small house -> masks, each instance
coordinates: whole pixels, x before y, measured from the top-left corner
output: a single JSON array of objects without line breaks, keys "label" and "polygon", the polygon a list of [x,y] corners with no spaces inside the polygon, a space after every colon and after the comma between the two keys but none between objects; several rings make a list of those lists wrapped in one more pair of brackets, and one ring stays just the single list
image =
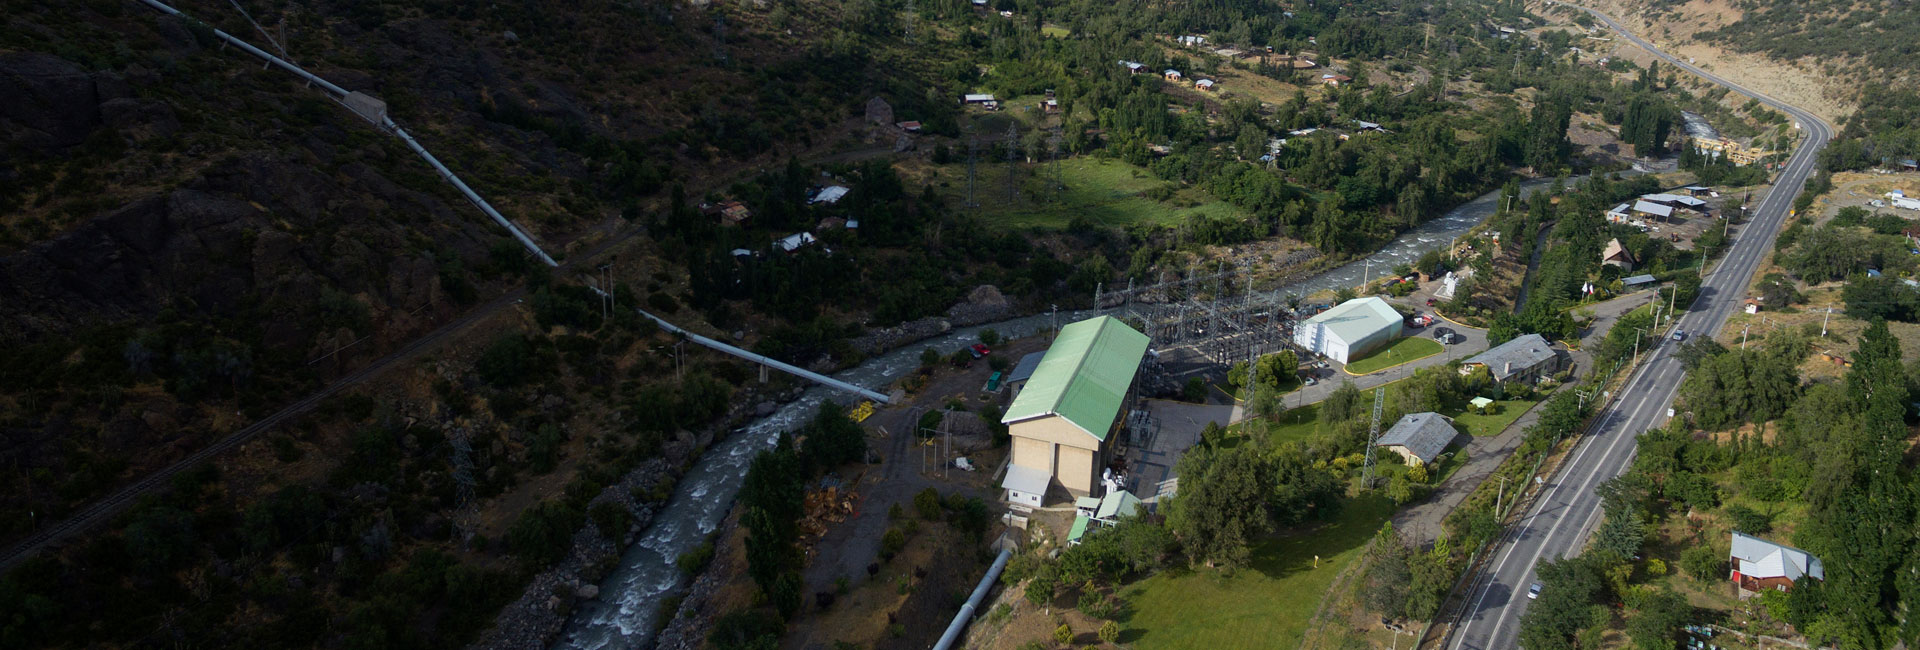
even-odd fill
[{"label": "small house", "polygon": [[1005,385],[1016,394],[1024,387],[1034,374],[1046,352],[1041,351],[1028,354],[1022,357],[1005,379]]},{"label": "small house", "polygon": [[1351,82],[1353,78],[1343,74],[1327,73],[1322,75],[1321,82],[1325,85],[1336,87]]},{"label": "small house", "polygon": [[810,204],[835,204],[847,195],[850,190],[846,187],[837,185],[823,188],[807,201]]},{"label": "small house", "polygon": [[1682,189],[1688,192],[1690,196],[1696,197],[1710,194],[1711,190],[1707,187],[1694,185],[1695,186],[1687,186]]},{"label": "small house", "polygon": [[1041,508],[1045,494],[1050,485],[1052,477],[1045,469],[1010,464],[1000,486],[1007,491],[1006,499],[1014,511],[1029,512]]},{"label": "small house", "polygon": [[1755,592],[1767,589],[1786,591],[1791,589],[1795,581],[1805,577],[1824,581],[1824,569],[1821,561],[1806,551],[1768,541],[1738,532],[1733,532],[1729,558],[1730,578],[1742,591]]},{"label": "small house", "polygon": [[1616,238],[1608,241],[1601,255],[1603,264],[1617,267],[1626,270],[1632,270],[1636,263],[1632,253]]},{"label": "small house", "polygon": [[1622,281],[1624,288],[1628,290],[1634,290],[1655,285],[1658,282],[1655,276],[1647,274],[1642,274],[1624,278]]},{"label": "small house", "polygon": [[998,102],[992,94],[967,94],[963,96],[963,104],[972,105],[979,105],[988,110],[998,110]]},{"label": "small house", "polygon": [[719,219],[722,224],[728,226],[737,226],[751,218],[751,210],[738,200],[719,203]]},{"label": "small house", "polygon": [[1409,465],[1420,466],[1432,463],[1448,448],[1459,434],[1449,418],[1434,412],[1424,412],[1405,415],[1376,441],[1374,445],[1400,454]]},{"label": "small house", "polygon": [[1210,79],[1201,79],[1195,82],[1195,88],[1201,91],[1212,91],[1215,87],[1215,82]]},{"label": "small house", "polygon": [[1199,47],[1206,43],[1206,37],[1201,35],[1187,35],[1176,38],[1181,45],[1191,47]]},{"label": "small house", "polygon": [[1629,203],[1621,203],[1606,212],[1606,217],[1609,222],[1616,223],[1625,223],[1634,220],[1634,216],[1630,209]]},{"label": "small house", "polygon": [[1132,61],[1122,60],[1118,63],[1128,70],[1130,74],[1140,74],[1146,70],[1146,66],[1141,63]]},{"label": "small house", "polygon": [[814,243],[818,240],[809,232],[801,232],[776,240],[775,245],[784,252],[792,253],[804,247]]},{"label": "small house", "polygon": [[1169,81],[1179,81],[1183,79],[1183,75],[1180,71],[1172,69],[1163,70],[1163,78]]}]

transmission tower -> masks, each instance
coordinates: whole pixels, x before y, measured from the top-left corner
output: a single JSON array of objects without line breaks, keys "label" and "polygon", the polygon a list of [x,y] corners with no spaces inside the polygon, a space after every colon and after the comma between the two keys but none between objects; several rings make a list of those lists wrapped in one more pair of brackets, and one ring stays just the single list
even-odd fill
[{"label": "transmission tower", "polygon": [[1016,190],[1016,177],[1017,169],[1016,165],[1018,154],[1018,136],[1017,125],[1010,123],[1006,135],[1006,144],[1007,150],[1006,154],[1007,170],[1006,183],[1007,195],[1006,200],[1010,204],[1015,200]]},{"label": "transmission tower", "polygon": [[456,505],[455,526],[463,545],[471,541],[477,529],[478,513],[475,497],[475,481],[473,473],[472,451],[468,431],[463,427],[456,427],[451,432],[449,439],[451,450],[452,477],[456,484]]},{"label": "transmission tower", "polygon": [[1363,469],[1363,489],[1371,489],[1373,485],[1373,478],[1375,463],[1375,450],[1380,434],[1380,429],[1383,411],[1384,397],[1384,385],[1376,391],[1372,414],[1372,420]]}]

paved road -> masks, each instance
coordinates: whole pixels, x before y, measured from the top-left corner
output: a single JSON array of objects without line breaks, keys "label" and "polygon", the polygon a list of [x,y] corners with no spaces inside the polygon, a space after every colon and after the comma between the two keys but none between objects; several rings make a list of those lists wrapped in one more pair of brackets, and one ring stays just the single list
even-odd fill
[{"label": "paved road", "polygon": [[[1500,649],[1517,647],[1518,620],[1530,601],[1520,594],[1534,581],[1534,568],[1538,561],[1576,555],[1602,512],[1595,486],[1624,472],[1634,454],[1637,434],[1662,423],[1684,373],[1678,361],[1671,356],[1672,344],[1656,346],[1625,385],[1620,394],[1599,416],[1598,423],[1520,522],[1494,550],[1494,561],[1469,589],[1467,610],[1448,643],[1448,648]],[[1732,250],[1704,281],[1701,294],[1677,325],[1690,332],[1715,332],[1739,304],[1747,283],[1781,227],[1797,191],[1814,169],[1818,152],[1832,136],[1832,129],[1812,114],[1714,76],[1662,52],[1622,28],[1603,13],[1587,10],[1624,38],[1676,66],[1783,111],[1797,120],[1807,136],[1775,180],[1774,188],[1760,204],[1755,217],[1736,232]]]}]

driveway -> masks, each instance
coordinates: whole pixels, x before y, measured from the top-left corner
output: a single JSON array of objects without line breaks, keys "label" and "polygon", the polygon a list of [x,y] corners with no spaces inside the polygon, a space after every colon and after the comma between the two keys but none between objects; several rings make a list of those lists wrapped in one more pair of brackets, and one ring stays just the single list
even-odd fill
[{"label": "driveway", "polygon": [[1458,343],[1445,345],[1442,353],[1364,375],[1349,375],[1338,361],[1326,360],[1330,368],[1315,371],[1316,385],[1303,387],[1284,395],[1284,406],[1290,409],[1324,400],[1345,381],[1350,381],[1358,388],[1364,390],[1409,377],[1422,368],[1444,365],[1453,361],[1467,358],[1489,348],[1485,330],[1441,320],[1434,325],[1423,328],[1405,330],[1406,335],[1431,338],[1436,328],[1445,327],[1454,331],[1462,340]]}]

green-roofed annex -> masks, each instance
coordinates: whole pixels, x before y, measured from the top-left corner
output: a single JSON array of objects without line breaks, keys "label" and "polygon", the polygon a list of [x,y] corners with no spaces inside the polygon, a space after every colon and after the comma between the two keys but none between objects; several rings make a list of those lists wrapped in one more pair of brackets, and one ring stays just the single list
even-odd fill
[{"label": "green-roofed annex", "polygon": [[1111,316],[1101,316],[1064,326],[1027,383],[1004,415],[1002,422],[1008,424],[1056,414],[1100,441],[1105,441],[1117,417],[1149,344],[1149,338]]}]

